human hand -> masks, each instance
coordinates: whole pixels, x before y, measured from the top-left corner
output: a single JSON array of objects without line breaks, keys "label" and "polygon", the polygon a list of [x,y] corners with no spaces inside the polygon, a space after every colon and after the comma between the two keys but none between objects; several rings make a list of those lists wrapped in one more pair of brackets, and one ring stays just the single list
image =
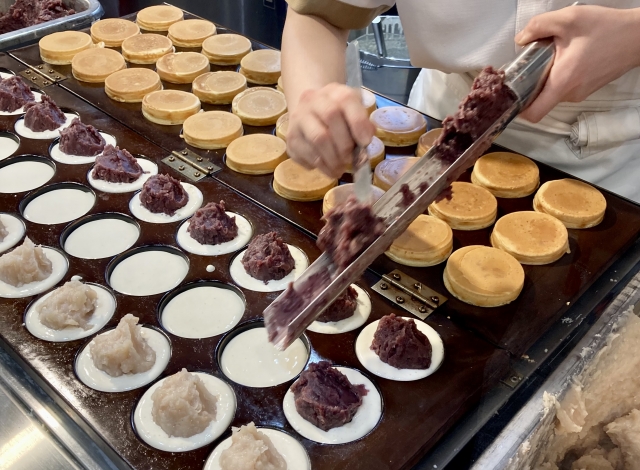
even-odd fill
[{"label": "human hand", "polygon": [[553,37],[556,48],[556,56],[547,80],[540,94],[520,116],[532,122],[538,122],[560,102],[580,102],[599,89],[640,64],[640,9],[619,9],[596,6],[574,6],[542,14],[532,18],[523,31],[516,35],[515,40],[518,45],[525,45],[538,39]]},{"label": "human hand", "polygon": [[307,168],[317,168],[330,177],[337,178],[341,176],[351,162],[352,152],[356,145],[368,146],[375,132],[375,128],[369,119],[368,114],[362,103],[362,98],[360,92],[341,84],[332,83],[317,90],[307,90],[303,92],[297,105],[290,113],[287,137],[287,153],[291,158]]}]

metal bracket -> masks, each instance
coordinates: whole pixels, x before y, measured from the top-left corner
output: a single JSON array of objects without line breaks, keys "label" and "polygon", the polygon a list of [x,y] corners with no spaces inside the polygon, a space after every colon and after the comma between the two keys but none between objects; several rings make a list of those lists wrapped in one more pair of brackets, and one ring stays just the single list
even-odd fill
[{"label": "metal bracket", "polygon": [[524,377],[523,375],[512,369],[511,369],[501,381],[503,384],[512,389],[514,389],[523,381]]},{"label": "metal bracket", "polygon": [[214,164],[208,159],[200,156],[194,152],[188,149],[179,151],[174,151],[167,157],[161,160],[166,164],[186,177],[190,180],[196,182],[207,176],[216,173],[222,168]]},{"label": "metal bracket", "polygon": [[413,314],[422,320],[424,320],[440,306],[446,302],[448,298],[424,285],[419,281],[405,274],[399,270],[395,270],[390,273],[382,276],[381,280],[372,286],[372,289],[402,308]]},{"label": "metal bracket", "polygon": [[30,69],[22,70],[18,74],[36,87],[40,89],[44,88],[51,85],[55,83],[42,75],[39,74]]},{"label": "metal bracket", "polygon": [[48,80],[55,83],[64,80],[68,77],[58,72],[49,64],[42,63],[38,65],[33,67],[32,67],[36,72],[44,76]]}]

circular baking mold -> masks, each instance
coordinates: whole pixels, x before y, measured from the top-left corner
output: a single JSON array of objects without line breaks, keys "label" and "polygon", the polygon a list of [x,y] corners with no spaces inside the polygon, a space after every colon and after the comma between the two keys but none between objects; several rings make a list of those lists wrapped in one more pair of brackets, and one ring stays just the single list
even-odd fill
[{"label": "circular baking mold", "polygon": [[190,220],[185,221],[179,228],[176,237],[177,242],[181,248],[193,254],[204,256],[218,256],[234,252],[246,246],[249,242],[253,234],[253,228],[250,222],[243,216],[233,212],[225,211],[228,216],[234,217],[238,228],[238,234],[233,240],[215,245],[203,245],[191,237],[188,231]]},{"label": "circular baking mold", "polygon": [[[0,116],[13,116],[20,115],[25,113],[24,106],[12,112],[4,111],[0,111]],[[34,94],[35,102],[41,102],[42,98],[43,92],[34,88],[31,88],[32,93]]]},{"label": "circular baking mold", "polygon": [[189,438],[171,437],[166,434],[164,430],[154,422],[152,415],[153,400],[152,395],[162,384],[166,378],[157,382],[144,393],[133,412],[133,420],[134,429],[140,438],[150,446],[160,450],[171,452],[184,452],[192,450],[208,445],[225,432],[233,420],[236,409],[236,397],[231,387],[219,378],[203,372],[191,372],[198,375],[208,390],[217,397],[216,419],[202,432]]},{"label": "circular baking mold", "polygon": [[203,196],[200,190],[195,186],[188,183],[180,182],[189,197],[187,204],[183,207],[177,210],[172,216],[162,213],[154,213],[143,207],[140,201],[140,192],[136,193],[130,201],[129,206],[131,213],[140,220],[151,223],[170,223],[180,221],[191,216],[201,207],[203,200]]},{"label": "circular baking mold", "polygon": [[159,322],[164,329],[172,334],[183,338],[194,339],[199,339],[217,336],[233,329],[242,319],[246,306],[246,301],[241,291],[233,286],[216,281],[201,281],[184,285],[166,295],[159,304]]},{"label": "circular baking mold", "polygon": [[44,325],[40,322],[38,309],[42,303],[54,293],[58,289],[55,289],[42,296],[30,304],[25,314],[24,321],[27,330],[34,336],[45,341],[56,342],[66,342],[73,341],[90,336],[99,331],[109,322],[115,312],[116,306],[116,301],[111,291],[102,286],[92,283],[85,283],[97,293],[97,305],[89,321],[90,327],[86,330],[79,327],[70,327],[59,330],[52,329]]},{"label": "circular baking mold", "polygon": [[87,216],[68,225],[61,234],[60,244],[68,255],[83,259],[99,259],[108,258],[119,254],[131,248],[139,238],[140,232],[140,226],[134,219],[127,215],[119,213],[101,213]]},{"label": "circular baking mold", "polygon": [[50,289],[61,281],[67,273],[69,265],[66,257],[62,252],[55,248],[41,246],[45,254],[52,264],[52,272],[46,279],[26,284],[20,287],[15,287],[0,280],[0,298],[22,298],[37,295]]},{"label": "circular baking mold", "polygon": [[188,274],[189,268],[189,261],[185,254],[171,246],[161,245],[150,245],[132,249],[120,255],[111,261],[107,267],[106,277],[109,284],[115,291],[126,295],[137,296],[149,296],[166,292],[178,286]]},{"label": "circular baking mold", "polygon": [[20,145],[20,139],[16,134],[9,132],[0,131],[0,161],[4,160],[14,154],[18,149]]},{"label": "circular baking mold", "polygon": [[0,254],[14,247],[23,237],[26,231],[24,221],[20,218],[14,215],[6,213],[0,213],[0,220],[4,226],[8,233],[7,234],[0,243]]},{"label": "circular baking mold", "polygon": [[364,289],[353,283],[352,286],[358,293],[356,310],[352,316],[336,322],[326,322],[314,321],[306,330],[323,334],[338,334],[352,331],[361,327],[369,318],[372,308],[371,300],[369,295]]},{"label": "circular baking mold", "polygon": [[432,348],[432,355],[431,366],[427,369],[398,369],[382,361],[378,356],[371,348],[375,332],[378,326],[379,319],[366,327],[361,331],[356,341],[355,349],[358,359],[367,370],[376,375],[383,378],[396,381],[413,381],[422,379],[431,375],[436,372],[441,365],[444,359],[444,346],[442,340],[437,332],[430,326],[422,321],[415,321],[418,330],[427,336]]},{"label": "circular baking mold", "polygon": [[87,173],[87,180],[92,187],[100,191],[108,193],[123,193],[137,191],[141,189],[146,181],[152,176],[158,174],[158,169],[157,164],[145,158],[135,155],[136,160],[144,172],[137,180],[131,183],[114,183],[103,180],[97,179],[92,176],[93,168]]},{"label": "circular baking mold", "polygon": [[70,112],[61,109],[66,117],[66,121],[60,126],[57,129],[49,131],[36,132],[28,129],[24,123],[24,116],[18,119],[15,124],[14,128],[17,134],[24,138],[38,140],[51,140],[60,137],[60,131],[66,128],[70,125],[74,118],[78,117],[78,113]]},{"label": "circular baking mold", "polygon": [[22,155],[13,157],[0,161],[0,193],[9,194],[13,194],[25,192],[38,188],[42,186],[52,179],[56,172],[56,167],[54,163],[44,157],[33,155]]},{"label": "circular baking mold", "polygon": [[[51,144],[49,148],[49,154],[52,159],[60,163],[73,165],[80,164],[89,164],[94,162],[95,160],[101,153],[95,156],[86,156],[70,155],[65,153],[60,150],[59,145],[60,138],[58,136]],[[100,131],[99,132],[105,141],[105,145],[109,145],[116,146],[116,139],[113,135]]]},{"label": "circular baking mold", "polygon": [[93,208],[96,198],[95,193],[88,187],[77,183],[65,182],[50,185],[29,193],[20,203],[20,210],[24,219],[37,224],[50,225],[65,223],[79,218],[85,215]]}]

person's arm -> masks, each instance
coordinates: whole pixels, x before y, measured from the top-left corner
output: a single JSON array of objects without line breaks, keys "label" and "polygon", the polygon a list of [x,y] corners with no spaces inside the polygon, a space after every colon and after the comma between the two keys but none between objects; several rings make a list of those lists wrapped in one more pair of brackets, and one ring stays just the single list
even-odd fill
[{"label": "person's arm", "polygon": [[532,18],[526,27],[515,38],[517,44],[524,45],[541,38],[553,37],[556,45],[556,57],[545,86],[537,99],[520,116],[532,122],[538,122],[560,102],[580,102],[605,85],[620,77],[633,68],[640,66],[640,8],[630,9],[621,9],[581,5],[542,14]]}]

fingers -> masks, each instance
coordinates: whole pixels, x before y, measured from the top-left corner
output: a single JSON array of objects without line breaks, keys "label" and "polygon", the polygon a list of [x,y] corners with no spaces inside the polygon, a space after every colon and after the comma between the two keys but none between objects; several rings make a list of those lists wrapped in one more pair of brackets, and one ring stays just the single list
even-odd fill
[{"label": "fingers", "polygon": [[575,23],[577,14],[576,10],[582,7],[574,6],[559,10],[545,13],[536,16],[532,18],[524,29],[515,36],[515,42],[522,46],[530,43],[538,39],[561,36],[566,33],[567,27]]}]

